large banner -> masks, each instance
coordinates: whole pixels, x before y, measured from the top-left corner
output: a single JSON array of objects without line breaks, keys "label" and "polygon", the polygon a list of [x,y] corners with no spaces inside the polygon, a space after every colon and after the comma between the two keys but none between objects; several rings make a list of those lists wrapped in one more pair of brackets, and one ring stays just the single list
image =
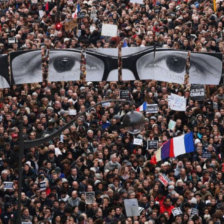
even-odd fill
[{"label": "large banner", "polygon": [[[86,82],[91,81],[95,82],[104,81],[116,81],[120,80],[118,76],[118,60],[122,60],[122,81],[141,80],[154,80],[173,83],[183,84],[185,79],[188,57],[188,52],[184,51],[169,49],[156,49],[153,47],[126,47],[121,49],[121,56],[118,55],[118,48],[108,48],[88,49],[85,51],[86,59]],[[55,49],[53,50],[47,50],[49,56],[41,54],[41,50],[18,51],[10,53],[10,68],[11,72],[9,73],[8,55],[0,55],[1,76],[0,81],[0,88],[7,88],[15,84],[36,83],[44,81],[49,81],[53,82],[62,81],[73,81],[80,80],[81,56],[81,49]],[[212,85],[219,85],[222,73],[222,54],[218,53],[190,53],[189,81],[191,84]]]}]

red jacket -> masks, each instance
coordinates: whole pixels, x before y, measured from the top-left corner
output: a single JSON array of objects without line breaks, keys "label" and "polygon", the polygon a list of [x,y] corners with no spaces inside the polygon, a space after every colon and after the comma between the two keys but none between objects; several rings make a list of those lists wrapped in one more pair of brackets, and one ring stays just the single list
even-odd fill
[{"label": "red jacket", "polygon": [[168,206],[168,207],[163,204],[161,205],[160,206],[160,213],[163,214],[164,212],[168,212],[169,216],[170,216],[174,207],[175,206],[170,205],[172,206]]}]

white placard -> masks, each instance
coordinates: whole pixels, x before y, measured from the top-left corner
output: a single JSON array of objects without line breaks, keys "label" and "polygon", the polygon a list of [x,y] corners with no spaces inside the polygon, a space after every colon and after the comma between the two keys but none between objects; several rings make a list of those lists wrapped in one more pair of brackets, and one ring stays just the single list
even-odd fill
[{"label": "white placard", "polygon": [[4,190],[12,190],[13,188],[13,182],[5,181],[4,184]]},{"label": "white placard", "polygon": [[130,4],[131,3],[144,4],[143,0],[130,0]]},{"label": "white placard", "polygon": [[168,125],[168,129],[174,131],[176,124],[176,122],[172,120],[170,120]]},{"label": "white placard", "polygon": [[140,213],[137,199],[125,199],[124,202],[124,204],[126,212],[127,217],[141,216],[140,215]]},{"label": "white placard", "polygon": [[171,110],[180,111],[186,111],[186,98],[185,98],[182,96],[177,95],[175,94],[171,94],[168,98],[168,104]]},{"label": "white placard", "polygon": [[111,105],[111,103],[109,102],[106,102],[102,103],[102,106],[105,107],[110,107]]},{"label": "white placard", "polygon": [[41,10],[39,10],[39,17],[41,18],[45,15],[45,11]]},{"label": "white placard", "polygon": [[76,115],[77,113],[78,112],[74,109],[69,109],[68,113],[69,111],[69,115]]},{"label": "white placard", "polygon": [[90,27],[90,31],[91,33],[96,30],[96,27],[92,25]]},{"label": "white placard", "polygon": [[181,207],[176,207],[178,208],[174,208],[172,211],[172,213],[174,217],[179,215],[183,214],[181,209],[179,208]]},{"label": "white placard", "polygon": [[9,37],[8,40],[8,44],[12,44],[16,43],[16,38],[14,37]]},{"label": "white placard", "polygon": [[135,138],[134,139],[133,143],[134,145],[138,145],[142,146],[143,142],[143,139]]},{"label": "white placard", "polygon": [[101,36],[106,36],[113,37],[117,36],[117,33],[118,29],[117,25],[109,24],[102,24],[102,27]]}]

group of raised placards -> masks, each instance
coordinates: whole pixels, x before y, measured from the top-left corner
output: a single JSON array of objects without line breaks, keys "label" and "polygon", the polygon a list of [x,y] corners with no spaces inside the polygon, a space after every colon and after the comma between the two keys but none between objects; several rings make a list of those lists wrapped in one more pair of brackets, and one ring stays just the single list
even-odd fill
[{"label": "group of raised placards", "polygon": [[[190,84],[219,85],[222,74],[222,54],[218,53],[190,53],[190,56],[187,51],[183,51],[170,49],[156,49],[153,47],[126,47],[122,49],[122,81],[137,80],[155,80],[183,84],[188,70]],[[41,50],[36,50],[32,51],[21,51],[13,52],[8,55],[0,55],[0,88],[6,88],[14,84],[37,83],[43,81],[42,60]],[[101,81],[118,81],[118,48],[99,48],[97,49],[88,49],[85,51],[86,63],[86,81],[98,82]],[[52,82],[63,81],[73,81],[80,80],[81,50],[77,49],[56,49],[49,51],[49,60],[47,64],[48,75],[47,80]],[[189,61],[190,65],[186,62]]]}]

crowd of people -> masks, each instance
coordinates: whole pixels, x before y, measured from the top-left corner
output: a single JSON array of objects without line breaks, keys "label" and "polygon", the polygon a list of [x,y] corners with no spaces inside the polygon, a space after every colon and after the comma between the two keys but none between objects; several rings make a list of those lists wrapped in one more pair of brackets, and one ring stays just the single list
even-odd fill
[{"label": "crowd of people", "polygon": [[[22,135],[25,140],[33,140],[46,137],[72,120],[76,114],[83,113],[77,120],[57,137],[41,145],[24,149],[22,191],[21,197],[22,205],[22,222],[37,224],[148,224],[219,224],[224,223],[224,155],[223,151],[224,143],[223,137],[224,129],[224,86],[205,86],[206,94],[204,99],[200,101],[194,100],[190,95],[190,86],[154,81],[153,80],[128,82],[87,82],[82,80],[74,82],[45,82],[34,84],[15,85],[0,91],[0,224],[14,224],[18,218],[19,142],[19,127],[22,122]],[[203,0],[169,0],[144,0],[144,4],[134,4],[127,0],[98,0],[60,1],[11,0],[0,2],[1,21],[0,38],[1,54],[19,50],[38,49],[44,46],[49,49],[116,47],[125,39],[128,47],[145,46],[155,46],[198,52],[224,52],[223,30],[224,16],[224,1],[216,0],[216,12],[213,7],[213,1]],[[195,152],[166,160],[156,164],[151,161],[156,149],[169,139],[192,131],[194,138]],[[143,112],[145,119],[144,127],[137,136],[130,135],[121,121],[126,113],[139,107],[143,102],[158,104],[159,112],[154,114]],[[177,112],[169,109],[167,98],[172,93],[187,97],[187,108],[185,112]],[[118,24],[118,37],[108,38],[100,36],[102,23]],[[139,208],[139,216],[127,216],[124,199],[137,199]],[[132,103],[128,102],[120,103],[114,102],[94,105],[107,99],[120,99],[119,90],[130,90]],[[160,181],[161,174],[169,179],[167,186]],[[136,137],[142,139],[143,145],[135,145],[133,141]],[[176,121],[175,128],[169,129],[169,120]],[[74,15],[78,3],[81,10],[75,19]],[[157,142],[157,147],[150,147],[149,141]],[[85,65],[80,71],[85,74]],[[90,106],[94,106],[91,110],[87,110]]]}]

